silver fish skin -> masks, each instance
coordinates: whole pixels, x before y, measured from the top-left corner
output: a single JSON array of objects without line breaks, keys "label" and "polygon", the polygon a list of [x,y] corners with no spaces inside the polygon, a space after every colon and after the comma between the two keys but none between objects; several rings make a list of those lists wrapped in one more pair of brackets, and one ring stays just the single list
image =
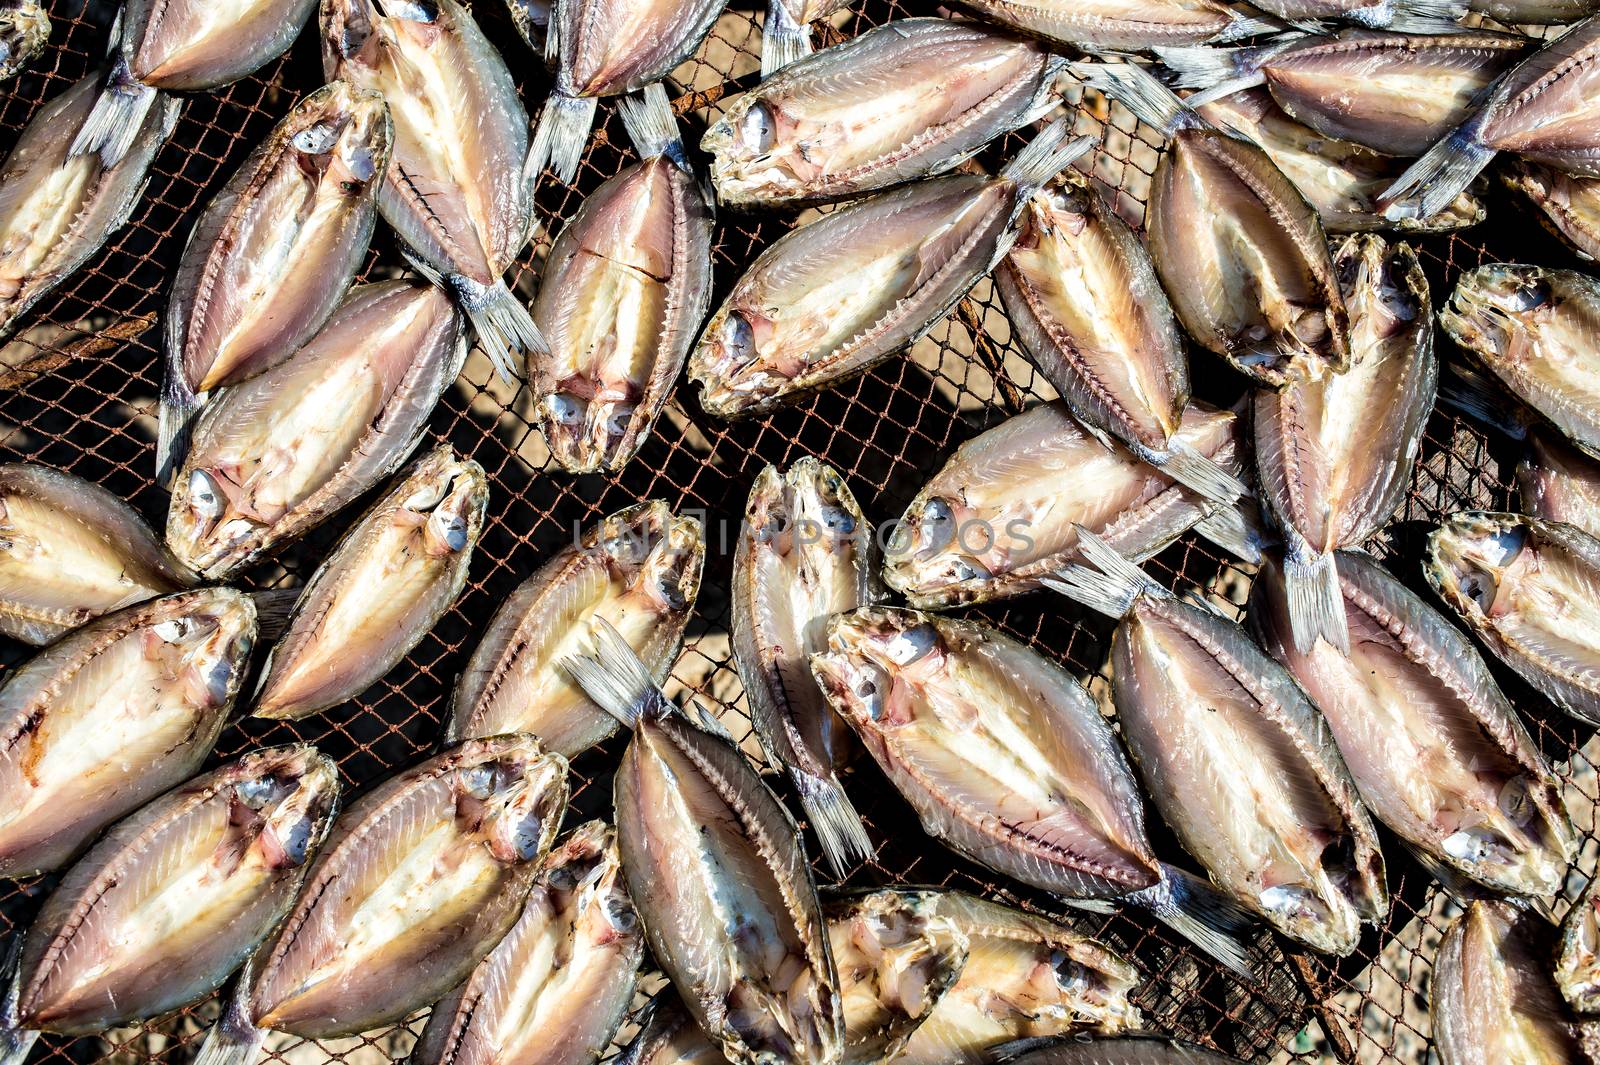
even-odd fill
[{"label": "silver fish skin", "polygon": [[569,657],[564,664],[588,694],[634,731],[614,778],[613,795],[619,849],[630,895],[643,922],[653,956],[673,984],[697,1024],[735,1065],[835,1065],[842,1060],[845,1033],[839,982],[822,913],[798,826],[752,765],[716,720],[702,713],[698,724],[672,704],[615,629],[601,628],[595,654]]},{"label": "silver fish skin", "polygon": [[195,577],[176,561],[139,514],[124,501],[98,485],[68,473],[34,463],[0,464],[0,632],[34,646],[43,646],[96,617],[190,585]]},{"label": "silver fish skin", "polygon": [[256,1058],[267,1029],[312,1038],[352,1035],[389,1024],[438,999],[462,982],[514,925],[564,814],[568,792],[566,760],[545,750],[528,734],[512,734],[464,743],[396,775],[359,797],[335,822],[290,913],[249,963],[195,1060],[206,1065],[246,1065]]},{"label": "silver fish skin", "polygon": [[1600,179],[1574,176],[1545,165],[1516,160],[1511,165],[1502,169],[1500,175],[1507,186],[1523,194],[1538,210],[1545,226],[1568,245],[1581,258],[1589,261],[1600,257]]},{"label": "silver fish skin", "polygon": [[338,81],[304,97],[251,155],[207,207],[192,231],[175,275],[166,315],[166,375],[162,390],[157,465],[164,482],[186,426],[211,390],[252,377],[290,356],[316,333],[338,306],[367,253],[376,218],[376,192],[388,165],[392,135],[388,107],[380,95]]},{"label": "silver fish skin", "polygon": [[[1076,421],[1062,402],[1034,407],[963,443],[912,500],[886,548],[882,572],[885,583],[918,609],[939,609],[1017,595],[1040,588],[1042,581],[1076,558],[1079,526],[1100,534],[1131,559],[1151,557],[1195,525],[1232,544],[1233,540],[1211,528],[1229,517],[1201,497],[1178,485],[1119,445],[1105,445]],[[1176,438],[1236,476],[1242,474],[1244,445],[1235,415],[1192,402],[1185,412]],[[1245,542],[1230,549],[1258,556]]]},{"label": "silver fish skin", "polygon": [[459,988],[435,1005],[410,1060],[417,1065],[591,1065],[601,1057],[631,1005],[644,948],[643,932],[623,884],[615,831],[600,821],[590,821],[569,832],[546,857],[516,923]]},{"label": "silver fish skin", "polygon": [[1463,192],[1454,202],[1428,219],[1387,220],[1377,202],[1380,195],[1400,175],[1406,163],[1358,144],[1329,138],[1290,118],[1263,87],[1252,87],[1195,107],[1199,114],[1216,127],[1258,145],[1317,211],[1328,234],[1396,229],[1405,232],[1441,232],[1478,224],[1486,216],[1483,202],[1470,192]]},{"label": "silver fish skin", "polygon": [[177,99],[163,95],[130,130],[130,147],[115,165],[107,165],[99,157],[74,155],[70,151],[72,133],[82,124],[93,106],[98,81],[92,76],[73,85],[45,104],[25,127],[0,168],[0,338],[11,334],[29,309],[84,264],[127,222],[142,192],[152,159],[171,133],[182,105]]},{"label": "silver fish skin", "polygon": [[1543,917],[1502,902],[1476,901],[1446,930],[1434,962],[1430,996],[1435,1048],[1442,1065],[1584,1065],[1591,1061],[1575,1024],[1566,1012],[1549,968],[1555,936]]},{"label": "silver fish skin", "polygon": [[501,277],[530,239],[534,224],[531,185],[520,172],[528,150],[528,120],[505,62],[458,0],[320,0],[324,75],[382,95],[390,107],[393,126],[392,157],[377,198],[380,213],[410,250],[410,262],[453,294],[472,323],[476,337],[504,380],[515,382],[519,353],[543,351],[544,343],[523,304]]},{"label": "silver fish skin", "polygon": [[913,18],[894,21],[802,59],[733,99],[726,112],[704,134],[700,147],[712,156],[710,172],[720,203],[741,207],[767,207],[844,199],[950,170],[1002,133],[1021,127],[1055,106],[1064,63],[1035,42],[968,23],[938,18]]},{"label": "silver fish skin", "polygon": [[1575,1012],[1586,1017],[1600,1013],[1600,878],[1592,877],[1581,895],[1568,912],[1561,926],[1560,946],[1554,974],[1557,988]]},{"label": "silver fish skin", "polygon": [[1285,539],[1284,567],[1295,645],[1307,652],[1320,637],[1344,649],[1348,644],[1335,567],[1335,550],[1360,544],[1383,526],[1402,502],[1437,394],[1438,364],[1433,349],[1433,314],[1427,279],[1412,247],[1369,234],[1345,238],[1333,260],[1350,318],[1351,367],[1339,374],[1314,364],[1292,367],[1281,390],[1256,392],[1253,405],[1254,449],[1262,499]]},{"label": "silver fish skin", "polygon": [[1084,545],[1090,564],[1066,570],[1056,588],[1089,608],[1120,619],[1110,653],[1117,718],[1150,797],[1171,828],[1223,891],[1289,938],[1324,953],[1347,957],[1357,946],[1362,924],[1379,924],[1388,913],[1389,899],[1378,838],[1329,726],[1286,669],[1257,646],[1239,626],[1213,610],[1178,599],[1091,535]]},{"label": "silver fish skin", "polygon": [[1506,513],[1464,512],[1452,517],[1428,536],[1422,571],[1431,586],[1493,653],[1565,712],[1586,722],[1600,721],[1600,630],[1592,613],[1600,602],[1600,541],[1573,526]]},{"label": "silver fish skin", "polygon": [[810,655],[812,670],[834,708],[852,724],[868,752],[915,811],[928,835],[996,872],[1069,899],[1120,899],[1141,907],[1229,965],[1247,972],[1228,909],[1208,910],[1214,901],[1181,872],[1158,861],[1146,835],[1139,793],[1110,726],[1082,686],[1065,670],[1021,643],[974,622],[888,607],[867,607],[829,619],[827,650]]},{"label": "silver fish skin", "polygon": [[328,834],[338,803],[340,786],[334,762],[306,744],[257,750],[164,794],[116,825],[66,874],[26,933],[18,975],[17,1017],[25,1027],[66,1034],[94,1034],[194,1003],[214,991],[264,940],[293,903],[310,862]]},{"label": "silver fish skin", "polygon": [[1143,244],[1083,175],[1068,170],[1035,194],[1022,209],[1017,240],[995,269],[994,281],[1025,352],[1083,425],[1098,437],[1116,439],[1140,459],[1203,496],[1226,506],[1249,491],[1241,481],[1177,436],[1191,394],[1184,337]]},{"label": "silver fish skin", "polygon": [[843,877],[848,866],[873,854],[871,841],[837,774],[855,750],[851,730],[833,711],[810,674],[806,656],[824,646],[827,617],[872,602],[872,530],[844,479],[832,468],[807,455],[782,472],[769,464],[757,477],[751,489],[733,563],[731,634],[735,660],[758,736],[774,770],[790,778],[835,874]]},{"label": "silver fish skin", "polygon": [[418,459],[391,490],[357,523],[311,577],[297,600],[286,630],[267,657],[251,715],[277,719],[300,719],[355,697],[391,670],[432,628],[460,595],[484,521],[489,495],[487,477],[477,462],[460,457],[446,444]]},{"label": "silver fish skin", "polygon": [[611,178],[587,197],[557,235],[545,265],[532,314],[549,348],[529,358],[528,379],[541,430],[556,462],[571,474],[621,470],[644,443],[681,372],[710,301],[712,212],[685,154],[675,122],[660,126],[655,119],[671,109],[653,110],[628,97],[620,104],[642,161]]},{"label": "silver fish skin", "polygon": [[586,530],[513,591],[491,619],[457,684],[446,735],[447,742],[510,731],[526,731],[539,736],[546,748],[571,758],[615,733],[618,723],[561,670],[560,662],[569,655],[588,649],[601,622],[616,628],[645,664],[656,683],[664,683],[676,659],[699,592],[705,551],[704,531],[698,518],[675,515],[664,501],[652,500],[619,511]]},{"label": "silver fish skin", "polygon": [[1195,44],[1265,29],[1258,21],[1213,0],[1098,0],[1090,5],[1069,0],[962,0],[963,5],[987,21],[1060,45],[1080,47],[1086,50],[1138,51],[1160,45]]},{"label": "silver fish skin", "polygon": [[1064,1039],[1052,1042],[1007,1059],[1007,1065],[1243,1065],[1237,1058],[1154,1034],[1134,1034],[1105,1039]]},{"label": "silver fish skin", "polygon": [[1323,714],[1367,807],[1425,860],[1493,890],[1521,896],[1548,897],[1559,891],[1578,844],[1554,775],[1474,646],[1455,626],[1363,553],[1339,552],[1338,576],[1351,642],[1347,653],[1322,641],[1305,653],[1293,645],[1281,567],[1270,559],[1258,573],[1251,590],[1250,621],[1266,650],[1287,668]]},{"label": "silver fish skin", "polygon": [[1600,537],[1600,461],[1580,451],[1553,434],[1537,430],[1528,437],[1528,450],[1516,470],[1521,511],[1533,518],[1573,525],[1592,536]]},{"label": "silver fish skin", "polygon": [[209,579],[220,579],[300,535],[351,502],[398,467],[411,451],[443,390],[455,379],[467,354],[462,319],[447,297],[434,286],[409,281],[390,281],[354,287],[318,335],[283,363],[212,398],[195,424],[187,454],[174,479],[165,537],[177,559]]},{"label": "silver fish skin", "polygon": [[0,81],[16,76],[47,43],[51,30],[51,21],[42,0],[5,0],[0,5]]},{"label": "silver fish skin", "polygon": [[1329,138],[1359,144],[1391,156],[1416,157],[1474,113],[1487,89],[1529,51],[1531,41],[1523,36],[1492,31],[1459,29],[1443,33],[1393,33],[1350,28],[1332,36],[1299,36],[1257,47],[1231,49],[1180,48],[1160,50],[1162,62],[1178,74],[1177,86],[1207,90],[1193,100],[1197,104],[1248,84],[1261,84],[1291,117]]},{"label": "silver fish skin", "polygon": [[1468,0],[1468,9],[1488,15],[1503,24],[1530,24],[1542,26],[1560,25],[1575,22],[1600,10],[1600,5],[1593,0]]},{"label": "silver fish skin", "polygon": [[105,616],[69,634],[12,672],[0,695],[0,877],[19,877],[58,869],[80,852],[102,828],[192,775],[208,755],[225,722],[245,672],[256,635],[256,610],[248,595],[223,587],[176,593]]},{"label": "silver fish skin", "polygon": [[1015,236],[1015,218],[1033,192],[1091,146],[1088,137],[1067,141],[1071,119],[1061,119],[1038,135],[998,176],[967,174],[940,177],[870,196],[794,229],[759,255],[707,324],[689,363],[689,376],[700,387],[702,407],[725,419],[755,415],[862,374],[910,345],[941,319],[1004,254]]},{"label": "silver fish skin", "polygon": [[1600,377],[1590,357],[1600,325],[1600,282],[1580,272],[1528,265],[1495,263],[1481,266],[1461,277],[1439,319],[1446,333],[1516,398],[1539,413],[1579,447],[1593,454],[1600,454]]}]

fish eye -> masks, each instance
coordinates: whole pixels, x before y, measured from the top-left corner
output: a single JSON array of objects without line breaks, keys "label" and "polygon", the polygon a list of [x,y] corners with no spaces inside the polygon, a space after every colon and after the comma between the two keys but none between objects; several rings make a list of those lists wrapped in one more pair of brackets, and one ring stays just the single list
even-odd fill
[{"label": "fish eye", "polygon": [[291,143],[296,150],[310,155],[322,155],[330,151],[337,141],[340,126],[330,122],[318,122],[296,133],[291,139]]},{"label": "fish eye", "polygon": [[279,841],[285,856],[291,864],[297,866],[303,864],[309,852],[312,830],[310,820],[301,816],[291,825],[288,832]]},{"label": "fish eye", "polygon": [[[347,167],[355,181],[359,183],[369,182],[377,173],[376,160],[370,148],[361,146],[354,149],[350,154]],[[360,184],[345,183],[352,186],[348,191],[355,191],[360,188]]]},{"label": "fish eye", "polygon": [[609,924],[617,931],[625,934],[630,933],[636,928],[638,923],[637,916],[631,907],[624,905],[619,900],[608,899],[605,904],[605,913]]},{"label": "fish eye", "polygon": [[854,534],[856,527],[856,520],[854,516],[842,508],[829,507],[822,509],[823,521],[829,531],[837,537],[844,537]]},{"label": "fish eye", "polygon": [[256,778],[251,780],[241,781],[235,787],[235,793],[243,804],[255,810],[260,810],[267,804],[273,794],[274,788],[270,780],[262,778]]},{"label": "fish eye", "polygon": [[613,409],[606,422],[606,429],[609,436],[614,437],[623,436],[627,431],[632,421],[634,409],[630,407],[618,406]]},{"label": "fish eye", "polygon": [[925,523],[934,524],[942,524],[950,522],[953,518],[953,509],[947,500],[937,497],[928,501],[923,511],[923,519]]},{"label": "fish eye", "polygon": [[196,631],[197,626],[193,620],[188,618],[175,618],[153,625],[152,630],[157,637],[170,644],[177,644],[189,638]]},{"label": "fish eye", "polygon": [[481,764],[465,768],[460,775],[463,789],[468,795],[481,800],[486,800],[494,793],[496,773],[493,765]]},{"label": "fish eye", "polygon": [[558,866],[550,871],[545,879],[548,886],[557,891],[564,892],[570,892],[577,887],[577,878],[569,866]]},{"label": "fish eye", "polygon": [[658,583],[658,594],[662,601],[671,609],[675,611],[682,611],[687,605],[687,601],[676,579],[669,577],[663,577]]},{"label": "fish eye", "polygon": [[1054,951],[1051,960],[1057,984],[1062,990],[1072,994],[1081,994],[1089,990],[1091,983],[1085,967],[1077,962],[1069,955],[1062,951]]},{"label": "fish eye", "polygon": [[189,500],[190,506],[197,516],[208,521],[213,521],[222,514],[222,493],[214,478],[204,470],[196,470],[191,473],[189,483]]},{"label": "fish eye", "polygon": [[460,552],[466,547],[468,540],[466,519],[458,514],[435,511],[432,520],[439,538],[451,552]]},{"label": "fish eye", "polygon": [[741,365],[753,358],[755,353],[753,329],[747,318],[737,311],[731,311],[725,318],[721,332],[721,343],[726,354]]},{"label": "fish eye", "polygon": [[925,623],[916,625],[895,634],[888,643],[886,650],[889,658],[899,666],[906,666],[914,663],[925,657],[937,647],[939,640],[937,630],[930,624]]},{"label": "fish eye", "polygon": [[538,855],[540,848],[541,835],[539,820],[533,817],[519,819],[512,841],[516,853],[521,860],[528,861]]},{"label": "fish eye", "polygon": [[382,9],[388,17],[423,23],[433,23],[438,19],[439,8],[435,0],[387,0]]},{"label": "fish eye", "polygon": [[585,406],[578,398],[564,393],[555,393],[545,399],[545,406],[552,422],[563,427],[572,428],[582,423]]},{"label": "fish eye", "polygon": [[1510,294],[1507,301],[1509,309],[1518,312],[1530,311],[1549,304],[1554,296],[1549,281],[1542,277],[1532,277],[1518,285]]},{"label": "fish eye", "polygon": [[958,558],[951,564],[951,576],[954,581],[963,582],[991,578],[993,573],[976,561],[968,558]]},{"label": "fish eye", "polygon": [[768,153],[775,139],[775,124],[769,108],[764,103],[758,102],[747,110],[740,122],[740,130],[746,147],[761,153]]}]

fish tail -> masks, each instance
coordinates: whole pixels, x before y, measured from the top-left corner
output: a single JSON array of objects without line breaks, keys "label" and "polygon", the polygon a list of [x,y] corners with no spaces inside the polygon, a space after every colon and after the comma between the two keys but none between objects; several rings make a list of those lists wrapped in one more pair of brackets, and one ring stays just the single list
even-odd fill
[{"label": "fish tail", "polygon": [[1461,0],[1392,0],[1387,6],[1391,8],[1391,13],[1384,28],[1393,32],[1432,33],[1450,32],[1460,29],[1459,20],[1465,16],[1469,6]]},{"label": "fish tail", "polygon": [[596,112],[597,100],[592,97],[570,97],[557,92],[550,95],[539,120],[524,168],[524,178],[531,183],[548,164],[560,180],[570,184],[575,178]]},{"label": "fish tail", "polygon": [[[303,589],[302,587],[257,590],[247,593],[256,610],[258,641],[263,644],[278,642],[286,630]],[[263,669],[261,683],[265,682],[268,670]]]},{"label": "fish tail", "polygon": [[161,393],[158,414],[158,433],[156,445],[156,476],[158,485],[169,486],[176,469],[186,456],[194,421],[207,399],[207,394],[193,392],[183,379],[181,367],[169,367]]},{"label": "fish tail", "polygon": [[471,322],[480,346],[489,357],[501,379],[515,387],[519,377],[512,349],[528,354],[548,354],[549,348],[528,311],[501,279],[488,286],[457,274],[447,275],[407,251],[405,257],[410,265],[432,283],[452,294]]},{"label": "fish tail", "polygon": [[778,70],[812,53],[813,49],[809,24],[798,23],[790,13],[782,0],[769,0],[766,20],[762,26],[761,78],[765,79]]},{"label": "fish tail", "polygon": [[253,965],[247,964],[235,981],[235,986],[221,1014],[208,1032],[200,1049],[194,1059],[192,1065],[253,1065],[264,1040],[265,1033],[252,1023],[245,1008],[245,999],[253,974]]},{"label": "fish tail", "polygon": [[1026,189],[1035,189],[1041,187],[1094,147],[1095,139],[1089,136],[1082,136],[1068,140],[1075,124],[1075,116],[1070,115],[1053,121],[1039,133],[1003,168],[1001,174]]},{"label": "fish tail", "polygon": [[654,82],[644,88],[640,93],[627,95],[619,99],[618,106],[623,123],[642,160],[665,156],[677,163],[685,170],[689,169],[686,155],[677,121],[662,83]]},{"label": "fish tail", "polygon": [[1455,409],[1472,418],[1498,430],[1516,440],[1526,440],[1529,430],[1528,418],[1517,403],[1502,390],[1497,390],[1481,372],[1463,363],[1452,361],[1438,387],[1438,398],[1441,404]]},{"label": "fish tail", "polygon": [[1088,564],[1068,566],[1054,577],[1043,579],[1042,584],[1093,610],[1114,618],[1124,617],[1139,597],[1148,594],[1163,598],[1170,597],[1170,593],[1156,583],[1137,566],[1124,558],[1102,539],[1080,525],[1077,529],[1079,551]]},{"label": "fish tail", "polygon": [[1216,546],[1221,548],[1244,562],[1258,564],[1262,561],[1265,541],[1260,525],[1252,521],[1245,510],[1247,502],[1242,500],[1234,504],[1215,506],[1209,514],[1194,525],[1194,531]]},{"label": "fish tail", "polygon": [[1189,125],[1203,124],[1202,120],[1190,112],[1181,99],[1145,68],[1129,63],[1076,62],[1070,68],[1088,86],[1121,103],[1141,121],[1167,134]]},{"label": "fish tail", "polygon": [[1201,879],[1173,866],[1161,864],[1161,882],[1128,898],[1148,909],[1151,914],[1214,960],[1244,977],[1253,980],[1255,973],[1249,961],[1246,940],[1253,930],[1254,920],[1250,913]]},{"label": "fish tail", "polygon": [[808,818],[815,830],[829,864],[836,877],[843,879],[850,865],[868,859],[873,853],[873,846],[860,816],[837,778],[823,778],[794,769],[790,774]]},{"label": "fish tail", "polygon": [[1182,440],[1170,439],[1164,455],[1153,463],[1167,476],[1209,500],[1225,505],[1251,493],[1250,489],[1242,480],[1213,460]]},{"label": "fish tail", "polygon": [[24,934],[20,932],[11,936],[4,955],[0,960],[0,1065],[22,1065],[40,1032],[22,1027],[20,1013],[21,974],[20,969]]},{"label": "fish tail", "polygon": [[1497,152],[1477,141],[1475,120],[1470,120],[1439,140],[1378,197],[1377,202],[1387,220],[1427,219],[1449,206],[1488,164]]},{"label": "fish tail", "polygon": [[675,711],[670,700],[660,689],[648,669],[624,638],[607,619],[598,616],[591,624],[595,650],[590,654],[573,654],[561,660],[561,666],[586,695],[627,728],[635,728],[644,717],[660,717]]},{"label": "fish tail", "polygon": [[104,167],[113,167],[126,156],[140,132],[147,114],[159,95],[158,90],[135,81],[124,58],[119,54],[101,92],[77,133],[69,151],[71,157],[98,153]]},{"label": "fish tail", "polygon": [[1291,627],[1296,648],[1303,654],[1311,652],[1319,636],[1341,650],[1348,650],[1348,634],[1342,595],[1339,585],[1334,552],[1314,553],[1305,543],[1291,543],[1285,553],[1283,570]]}]

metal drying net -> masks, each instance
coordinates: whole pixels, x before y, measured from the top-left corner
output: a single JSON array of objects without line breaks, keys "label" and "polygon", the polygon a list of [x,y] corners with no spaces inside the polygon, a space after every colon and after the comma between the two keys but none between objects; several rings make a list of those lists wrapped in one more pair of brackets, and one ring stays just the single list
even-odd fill
[{"label": "metal drying net", "polygon": [[[1021,356],[993,288],[985,281],[912,350],[861,379],[768,417],[729,426],[703,414],[687,386],[677,391],[648,444],[620,476],[574,478],[553,467],[523,397],[513,396],[476,352],[431,419],[431,435],[479,461],[492,478],[491,511],[462,600],[404,661],[361,698],[302,722],[241,721],[225,733],[213,761],[265,744],[310,740],[338,760],[347,788],[359,788],[436,748],[454,679],[488,616],[513,586],[584,526],[635,501],[656,496],[705,518],[710,539],[704,583],[673,686],[718,710],[734,733],[756,750],[726,634],[732,548],[749,485],[762,466],[814,454],[841,470],[872,521],[892,521],[956,444],[1052,392]],[[104,484],[162,527],[167,497],[152,481],[164,281],[199,210],[298,97],[323,83],[314,27],[280,60],[226,90],[190,97],[128,226],[29,316],[27,327],[0,352],[0,447],[6,460],[35,460]],[[1146,977],[1135,999],[1152,1026],[1257,1062],[1422,1064],[1430,1057],[1427,1001],[1430,961],[1450,906],[1397,845],[1387,848],[1393,913],[1345,962],[1292,953],[1262,933],[1260,949],[1275,961],[1265,985],[1245,986],[1141,915],[1065,913],[1047,897],[991,875],[922,836],[913,814],[869,764],[846,780],[878,849],[847,878],[849,887],[904,882],[949,886],[1056,914],[1137,960]],[[1406,582],[1421,588],[1417,559],[1424,526],[1459,508],[1509,506],[1516,446],[1446,412],[1434,414],[1400,520],[1372,546]],[[52,46],[0,95],[0,143],[7,147],[41,104],[87,73],[105,51],[114,5],[104,0],[54,0]],[[691,146],[729,98],[757,81],[760,14],[741,5],[729,10],[668,85]],[[1502,258],[1569,266],[1574,258],[1502,191],[1490,190],[1489,222],[1465,234],[1418,240],[1438,303],[1463,269]],[[1035,596],[971,611],[1068,663],[1084,679],[1100,676],[1110,625],[1058,597]],[[217,1010],[216,998],[181,1014],[97,1038],[43,1038],[34,1061],[186,1063]],[[1162,138],[1093,94],[1079,110],[1085,131],[1105,133],[1091,167],[1120,210],[1138,224]],[[513,287],[530,297],[550,235],[589,192],[633,158],[613,109],[606,105],[574,186],[544,176],[536,190],[542,235],[516,266]],[[1565,779],[1573,818],[1585,836],[1584,870],[1594,864],[1596,783],[1587,737],[1507,671],[1495,668]],[[422,1026],[422,1015],[390,1029],[334,1042],[273,1035],[267,1054],[285,1065],[376,1065],[404,1059]],[[1239,610],[1250,574],[1190,535],[1148,563],[1162,582],[1196,585]],[[792,224],[792,217],[723,215],[714,254],[718,300],[753,256]],[[475,0],[473,12],[509,63],[535,116],[548,79],[496,0]],[[286,555],[249,573],[253,586],[295,585],[310,571],[361,507],[352,507]],[[574,760],[574,822],[609,812],[609,777],[624,742],[616,739]],[[860,0],[820,32],[826,45],[893,18],[936,13],[932,4]],[[0,882],[0,936],[29,918],[51,881]],[[1240,379],[1209,354],[1194,356],[1195,391],[1225,405],[1241,395]],[[364,274],[371,279],[397,273],[402,259],[382,225]],[[1014,133],[979,159],[993,166],[1024,143]],[[1157,850],[1176,857],[1176,841],[1157,837]],[[25,652],[11,644],[0,660],[13,665]],[[1583,885],[1575,869],[1568,897]]]}]

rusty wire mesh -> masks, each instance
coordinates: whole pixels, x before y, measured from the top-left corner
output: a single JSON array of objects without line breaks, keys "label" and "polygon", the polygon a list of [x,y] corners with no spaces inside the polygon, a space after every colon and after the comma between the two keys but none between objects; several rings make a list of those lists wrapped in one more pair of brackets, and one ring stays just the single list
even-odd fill
[{"label": "rusty wire mesh", "polygon": [[[260,744],[309,739],[337,758],[347,786],[360,787],[437,746],[453,680],[498,601],[580,527],[639,499],[657,497],[704,515],[711,538],[702,592],[674,683],[719,709],[737,736],[751,732],[726,636],[732,543],[748,486],[760,467],[814,453],[842,470],[872,521],[893,520],[954,445],[1051,391],[1020,355],[987,280],[909,354],[846,386],[763,419],[728,426],[703,414],[687,388],[679,389],[649,443],[620,476],[575,478],[547,468],[547,453],[526,409],[476,353],[431,420],[431,434],[479,460],[493,480],[491,512],[462,600],[396,669],[359,699],[302,722],[238,721],[221,739],[214,761]],[[155,400],[161,371],[154,321],[165,301],[164,281],[200,208],[296,99],[322,82],[313,29],[282,59],[223,92],[190,97],[128,226],[29,317],[29,328],[0,354],[0,446],[6,459],[34,460],[101,482],[161,526],[167,497],[152,481]],[[1430,958],[1448,905],[1397,845],[1387,848],[1394,912],[1345,962],[1289,953],[1261,936],[1275,973],[1264,986],[1243,986],[1140,915],[1063,917],[1134,957],[1147,975],[1135,999],[1153,1026],[1255,1061],[1421,1063],[1429,1056],[1426,1000]],[[1509,506],[1514,447],[1443,411],[1434,415],[1402,515],[1372,546],[1405,581],[1417,586],[1418,534],[1427,522],[1466,506]],[[879,849],[847,882],[853,886],[905,881],[961,888],[1061,915],[1048,897],[994,877],[922,837],[908,808],[869,766],[848,781]],[[90,70],[104,50],[114,6],[101,0],[54,0],[52,45],[0,98],[1,148],[48,99]],[[671,82],[691,145],[725,100],[756,80],[759,15],[736,6]],[[1491,193],[1490,222],[1472,232],[1418,241],[1437,299],[1464,269],[1500,258],[1568,265],[1573,258],[1499,191]],[[1059,599],[1035,596],[972,611],[1065,661],[1085,679],[1100,672],[1108,626]],[[44,1038],[34,1060],[185,1062],[216,1008],[213,1000],[175,1016],[95,1039]],[[1136,224],[1161,138],[1094,96],[1083,102],[1084,124],[1105,129],[1092,172]],[[545,176],[536,193],[544,233],[514,268],[513,287],[530,296],[550,234],[592,188],[632,158],[611,109],[606,107],[573,187]],[[1581,734],[1515,677],[1495,668],[1564,776],[1591,870],[1595,844],[1596,777]],[[293,1065],[402,1059],[422,1024],[409,1023],[337,1043],[275,1038],[268,1053]],[[1242,604],[1249,574],[1188,536],[1149,564],[1163,581],[1201,584],[1231,603]],[[714,264],[719,299],[752,256],[792,223],[791,217],[724,215],[719,222]],[[547,78],[495,0],[477,0],[474,13],[506,57],[535,115]],[[609,812],[609,773],[623,742],[615,739],[574,761],[574,819]],[[328,549],[357,506],[248,579],[256,585],[295,584]],[[863,0],[820,31],[835,41],[892,18],[935,13],[932,4]],[[0,934],[28,919],[49,878],[0,885]],[[1241,393],[1237,377],[1202,353],[1192,367],[1198,394],[1225,404]],[[401,260],[382,226],[364,275],[392,274]],[[991,165],[1023,143],[1013,134],[982,157]],[[1157,838],[1158,850],[1177,855],[1173,839]],[[9,646],[3,660],[14,664],[24,650]]]}]

